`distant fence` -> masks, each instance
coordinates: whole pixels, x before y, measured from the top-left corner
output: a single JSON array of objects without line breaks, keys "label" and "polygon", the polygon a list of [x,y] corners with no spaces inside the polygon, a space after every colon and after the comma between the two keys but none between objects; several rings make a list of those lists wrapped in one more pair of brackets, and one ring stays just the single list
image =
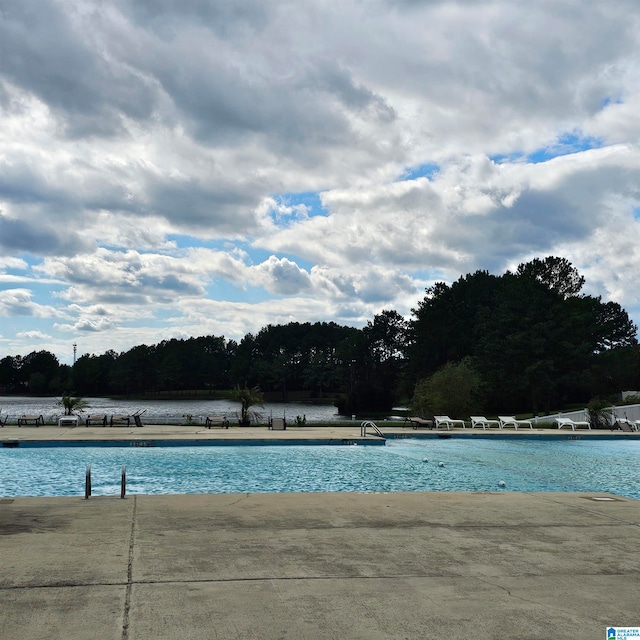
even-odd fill
[{"label": "distant fence", "polygon": [[[568,418],[577,421],[589,421],[589,410],[586,408],[580,410],[569,412],[563,412],[550,415],[541,416],[537,416],[531,420],[535,424],[553,423],[558,418]],[[611,425],[613,425],[617,419],[622,418],[630,420],[640,420],[640,404],[616,406],[610,407],[611,413]]]}]

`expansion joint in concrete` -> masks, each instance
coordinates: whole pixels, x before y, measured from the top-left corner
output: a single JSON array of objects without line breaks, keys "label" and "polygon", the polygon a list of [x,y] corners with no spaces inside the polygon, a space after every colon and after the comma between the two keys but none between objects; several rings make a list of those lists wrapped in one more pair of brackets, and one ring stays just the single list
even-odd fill
[{"label": "expansion joint in concrete", "polygon": [[128,640],[129,636],[129,617],[131,602],[131,597],[133,573],[133,564],[135,540],[136,521],[137,509],[137,497],[133,495],[133,507],[131,523],[128,557],[127,575],[127,579],[123,617],[122,640]]}]

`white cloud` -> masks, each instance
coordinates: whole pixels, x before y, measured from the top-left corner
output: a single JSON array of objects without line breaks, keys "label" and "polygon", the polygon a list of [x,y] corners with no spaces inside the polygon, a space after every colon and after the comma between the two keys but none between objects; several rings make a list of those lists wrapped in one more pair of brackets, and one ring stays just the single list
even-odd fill
[{"label": "white cloud", "polygon": [[274,256],[270,256],[268,260],[253,268],[252,271],[256,284],[260,284],[266,288],[270,292],[283,295],[294,295],[304,292],[308,292],[311,282],[308,273],[286,258],[279,259]]},{"label": "white cloud", "polygon": [[[22,328],[23,340],[6,344],[25,346],[29,331],[43,331],[58,348],[74,334],[98,351],[210,330],[234,337],[273,321],[274,306],[279,319],[331,320],[360,325],[383,307],[408,313],[427,283],[483,268],[498,272],[534,256],[565,255],[584,273],[591,291],[640,309],[633,276],[637,270],[632,245],[639,231],[635,212],[640,205],[640,7],[631,0],[584,3],[577,0],[531,3],[384,0],[373,2],[180,2],[172,0],[111,0],[101,3],[34,0],[5,6],[0,27],[0,282],[8,288],[0,294],[0,317],[57,318],[58,326]],[[317,194],[323,210],[314,210],[295,194]],[[234,316],[216,321],[197,315],[205,308]]]},{"label": "white cloud", "polygon": [[0,270],[6,270],[8,269],[24,271],[29,267],[27,263],[24,259],[8,256],[0,256]]},{"label": "white cloud", "polygon": [[51,335],[35,330],[30,330],[28,331],[24,331],[16,333],[16,337],[20,339],[35,340],[47,340],[51,339]]},{"label": "white cloud", "polygon": [[77,302],[97,304],[101,300],[107,302],[129,301],[168,302],[178,295],[190,297],[203,295],[203,271],[188,259],[156,254],[147,254],[132,250],[121,252],[100,249],[92,255],[86,255],[69,258],[48,258],[36,269],[47,275],[64,280],[71,285],[60,297]]},{"label": "white cloud", "polygon": [[27,289],[8,289],[0,291],[0,315],[8,317],[15,316],[22,316],[38,318],[51,318],[60,315],[52,306],[46,305],[42,305],[32,301],[32,292]]},{"label": "white cloud", "polygon": [[74,326],[74,330],[82,332],[99,332],[114,328],[114,323],[107,319],[91,320],[85,318],[77,322]]}]

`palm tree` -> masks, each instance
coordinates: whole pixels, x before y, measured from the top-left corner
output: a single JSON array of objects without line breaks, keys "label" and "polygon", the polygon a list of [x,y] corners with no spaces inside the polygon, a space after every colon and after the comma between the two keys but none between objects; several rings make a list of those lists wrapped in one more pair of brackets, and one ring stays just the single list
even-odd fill
[{"label": "palm tree", "polygon": [[251,406],[264,406],[264,398],[262,392],[256,387],[250,389],[246,387],[242,388],[238,384],[231,394],[231,399],[235,400],[241,403],[240,426],[248,426],[253,418],[257,420],[260,418],[260,413],[253,411],[249,411]]},{"label": "palm tree", "polygon": [[59,406],[63,406],[65,411],[64,415],[73,415],[75,412],[82,413],[84,409],[89,407],[88,403],[84,399],[80,397],[74,397],[68,394],[63,394],[61,398],[57,403]]}]

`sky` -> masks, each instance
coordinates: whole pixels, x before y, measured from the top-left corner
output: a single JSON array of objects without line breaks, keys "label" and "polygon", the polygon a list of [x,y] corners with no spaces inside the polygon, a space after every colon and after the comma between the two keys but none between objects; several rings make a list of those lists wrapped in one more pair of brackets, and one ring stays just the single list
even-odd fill
[{"label": "sky", "polygon": [[331,322],[362,328],[383,310],[393,309],[408,318],[430,285],[482,269],[498,275],[536,257],[557,256],[568,258],[587,280],[582,292],[618,302],[640,323],[640,4],[635,0],[358,0],[0,0],[0,358],[47,350],[71,365],[75,343],[78,356],[208,334],[237,340],[270,324]]}]

